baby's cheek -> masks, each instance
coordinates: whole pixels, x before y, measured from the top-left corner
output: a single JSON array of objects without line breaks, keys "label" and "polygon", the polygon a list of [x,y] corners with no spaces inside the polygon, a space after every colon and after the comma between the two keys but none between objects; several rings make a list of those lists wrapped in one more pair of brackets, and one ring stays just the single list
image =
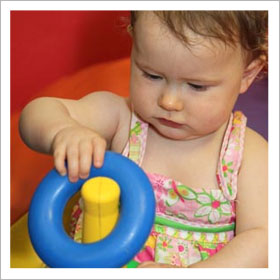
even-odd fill
[{"label": "baby's cheek", "polygon": [[212,112],[210,110],[206,116],[204,125],[210,130],[214,131],[221,127],[228,119],[230,116],[231,115],[227,112],[223,110],[220,111]]},{"label": "baby's cheek", "polygon": [[133,107],[134,111],[141,115],[150,115],[150,113],[154,111],[153,105],[154,103],[153,99],[146,96],[148,95],[142,94],[138,94],[133,96],[132,96],[131,100]]}]

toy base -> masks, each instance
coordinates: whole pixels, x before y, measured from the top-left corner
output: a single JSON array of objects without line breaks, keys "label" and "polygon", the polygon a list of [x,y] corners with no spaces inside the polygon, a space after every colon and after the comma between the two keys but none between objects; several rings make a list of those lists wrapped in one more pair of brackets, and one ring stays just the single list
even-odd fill
[{"label": "toy base", "polygon": [[10,264],[11,268],[41,268],[45,267],[45,265],[35,252],[30,241],[28,233],[27,222],[28,214],[23,215],[17,222],[12,225],[11,230],[11,247]]}]

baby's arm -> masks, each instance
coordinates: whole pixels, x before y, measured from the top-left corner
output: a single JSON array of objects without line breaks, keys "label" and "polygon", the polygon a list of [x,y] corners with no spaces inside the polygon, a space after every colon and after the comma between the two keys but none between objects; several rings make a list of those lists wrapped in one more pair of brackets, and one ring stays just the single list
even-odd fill
[{"label": "baby's arm", "polygon": [[65,175],[66,171],[64,162],[66,158],[68,162],[68,174],[71,181],[76,181],[78,177],[87,178],[92,161],[96,167],[102,167],[105,149],[110,146],[114,136],[118,130],[120,124],[122,108],[127,108],[124,99],[116,95],[106,92],[95,92],[84,97],[79,100],[74,100],[44,97],[36,99],[28,104],[22,112],[20,119],[20,131],[22,138],[27,145],[33,149],[43,153],[53,154],[55,166],[60,174]]},{"label": "baby's arm", "polygon": [[242,267],[268,267],[268,185],[268,172],[267,149],[267,142],[260,136],[252,130],[247,129],[245,140],[244,154],[241,169],[238,178],[238,188],[236,216],[236,237],[218,253],[207,260],[190,266],[194,268],[207,267],[225,268]]}]

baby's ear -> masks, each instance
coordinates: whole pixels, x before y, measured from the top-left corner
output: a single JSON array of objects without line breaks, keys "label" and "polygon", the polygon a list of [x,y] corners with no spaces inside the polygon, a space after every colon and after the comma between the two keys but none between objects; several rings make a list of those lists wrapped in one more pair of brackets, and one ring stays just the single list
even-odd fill
[{"label": "baby's ear", "polygon": [[246,92],[249,87],[253,82],[259,73],[262,69],[264,65],[264,60],[260,58],[257,58],[248,64],[244,70],[241,83],[240,92],[241,93],[242,93]]}]

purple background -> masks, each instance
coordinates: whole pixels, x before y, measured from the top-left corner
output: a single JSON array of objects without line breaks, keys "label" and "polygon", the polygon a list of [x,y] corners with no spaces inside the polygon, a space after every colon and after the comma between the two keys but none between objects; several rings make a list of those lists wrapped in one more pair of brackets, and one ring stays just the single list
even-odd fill
[{"label": "purple background", "polygon": [[245,94],[241,94],[233,110],[239,110],[243,112],[248,118],[247,122],[247,126],[251,128],[259,133],[268,141],[268,79],[264,77],[264,79],[254,82]]}]

